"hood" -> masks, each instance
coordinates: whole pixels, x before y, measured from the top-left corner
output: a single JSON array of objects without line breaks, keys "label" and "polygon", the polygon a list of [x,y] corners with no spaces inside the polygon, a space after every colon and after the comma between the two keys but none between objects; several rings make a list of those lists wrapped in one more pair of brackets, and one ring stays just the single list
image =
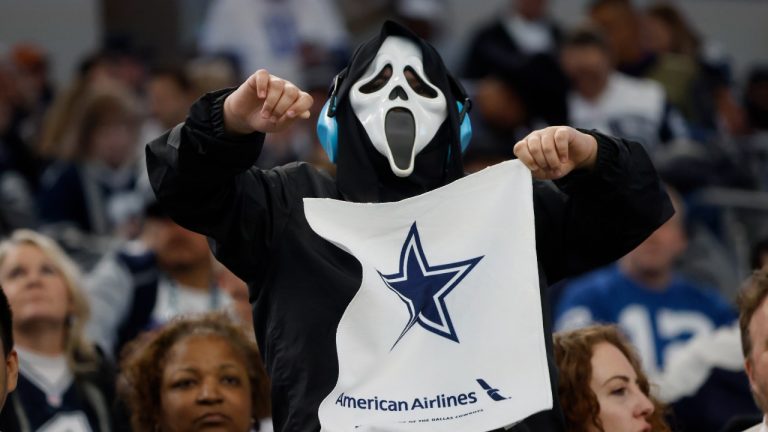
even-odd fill
[{"label": "hood", "polygon": [[[396,201],[423,193],[449,183],[463,175],[461,155],[457,102],[465,102],[464,92],[459,83],[451,77],[440,56],[433,47],[404,27],[388,20],[383,26],[380,33],[358,47],[347,66],[340,74],[338,79],[336,120],[338,124],[337,177],[338,188],[345,199],[356,202],[383,202]],[[432,83],[440,89],[445,96],[447,107],[447,116],[429,143],[415,156],[413,172],[406,177],[399,177],[394,174],[386,157],[376,150],[370,140],[366,131],[353,111],[349,97],[351,88],[364,74],[385,40],[388,36],[400,36],[413,41],[422,51],[424,72]]]}]

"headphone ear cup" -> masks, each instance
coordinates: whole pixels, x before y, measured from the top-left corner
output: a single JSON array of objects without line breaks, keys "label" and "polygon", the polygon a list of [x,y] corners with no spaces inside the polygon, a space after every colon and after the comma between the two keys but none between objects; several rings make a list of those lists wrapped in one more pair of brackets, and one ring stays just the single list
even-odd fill
[{"label": "headphone ear cup", "polygon": [[[470,143],[472,135],[472,128],[469,116],[469,113],[465,113],[464,118],[461,123],[459,127],[460,143],[462,155],[466,151]],[[463,105],[461,102],[457,102],[459,113],[461,113],[463,109]]]},{"label": "headphone ear cup", "polygon": [[330,98],[323,107],[318,119],[316,128],[319,140],[329,159],[332,163],[336,163],[336,158],[338,147],[338,125],[335,117],[328,116],[328,111],[330,103]]}]

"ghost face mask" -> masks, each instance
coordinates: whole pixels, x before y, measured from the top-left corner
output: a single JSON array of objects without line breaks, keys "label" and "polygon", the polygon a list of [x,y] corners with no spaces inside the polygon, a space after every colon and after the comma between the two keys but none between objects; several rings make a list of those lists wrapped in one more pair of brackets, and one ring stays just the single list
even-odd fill
[{"label": "ghost face mask", "polygon": [[365,130],[373,146],[387,159],[394,174],[400,177],[407,177],[413,172],[415,156],[430,142],[447,116],[447,108],[445,96],[440,89],[429,81],[424,72],[421,50],[415,43],[406,38],[397,36],[389,36],[385,40],[371,63],[361,78],[353,84],[349,97],[353,111]]}]

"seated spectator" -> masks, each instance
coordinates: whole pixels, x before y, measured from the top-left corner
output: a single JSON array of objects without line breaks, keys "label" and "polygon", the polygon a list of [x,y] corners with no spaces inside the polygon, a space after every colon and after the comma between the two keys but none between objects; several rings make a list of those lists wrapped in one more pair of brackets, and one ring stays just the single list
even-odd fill
[{"label": "seated spectator", "polygon": [[[749,383],[744,370],[744,360],[741,350],[740,333],[738,321],[721,327],[710,333],[702,333],[681,344],[667,356],[663,370],[652,378],[657,385],[656,397],[670,405],[674,413],[674,422],[675,430],[710,430],[724,432],[741,432],[745,425],[741,421],[746,420],[750,426],[754,423],[755,406],[751,396]],[[759,261],[753,261],[753,269],[759,269],[761,265]]]},{"label": "seated spectator", "polygon": [[205,237],[176,225],[157,203],[153,202],[148,206],[141,239],[126,244],[114,253],[105,257],[87,277],[86,288],[94,313],[88,328],[89,335],[108,353],[119,354],[122,346],[143,331],[158,327],[178,315],[211,311],[230,307],[233,301],[217,284],[213,258]]},{"label": "seated spectator", "polygon": [[636,9],[631,0],[592,0],[589,10],[590,19],[606,37],[617,70],[632,77],[649,78],[658,82],[664,87],[665,92],[671,103],[689,121],[694,120],[691,113],[694,102],[693,85],[699,72],[696,61],[688,57],[653,52],[647,43],[643,15]]},{"label": "seated spectator", "polygon": [[568,112],[571,126],[598,130],[604,133],[625,137],[640,142],[651,153],[661,144],[686,136],[685,120],[668,104],[664,88],[653,80],[636,78],[617,72],[614,68],[608,46],[600,34],[587,29],[581,29],[572,33],[564,42],[561,58],[564,71],[572,83],[572,89],[568,98]]},{"label": "seated spectator", "polygon": [[634,350],[614,326],[594,326],[554,335],[554,353],[559,373],[558,394],[566,422],[566,429],[570,432],[591,432],[595,431],[610,432],[641,431],[666,432],[670,430],[664,419],[664,407],[651,396],[649,382],[642,369],[640,360]]},{"label": "seated spectator", "polygon": [[190,106],[196,97],[193,85],[186,73],[180,69],[158,69],[151,74],[147,89],[151,117],[158,122],[163,132],[184,121]]},{"label": "seated spectator", "polygon": [[755,67],[750,71],[744,93],[744,102],[748,117],[749,127],[752,132],[760,132],[764,133],[768,132],[768,67]]},{"label": "seated spectator", "polygon": [[[743,133],[745,126],[744,113],[733,94],[730,81],[731,69],[725,48],[707,41],[699,36],[681,11],[671,2],[659,2],[651,6],[645,11],[646,32],[651,52],[661,56],[671,56],[696,65],[698,72],[691,86],[691,103],[689,107],[689,122],[702,132],[716,132],[720,122],[727,133],[734,134]],[[700,133],[694,133],[697,139],[705,139],[709,137]]]},{"label": "seated spectator", "polygon": [[735,310],[712,289],[700,286],[677,273],[675,269],[675,262],[686,249],[686,239],[683,224],[682,206],[679,198],[671,193],[677,213],[634,250],[621,259],[618,264],[593,272],[571,282],[566,288],[556,309],[556,329],[563,330],[581,327],[594,323],[617,323],[625,331],[639,351],[647,372],[652,375],[664,368],[667,357],[685,341],[696,335],[710,333],[714,328],[734,322],[736,315]]},{"label": "seated spectator", "polygon": [[242,66],[241,70],[246,77],[265,65],[269,65],[271,73],[304,87],[304,68],[311,67],[317,61],[332,58],[343,64],[347,52],[348,34],[336,2],[328,0],[288,0],[277,2],[269,0],[219,0],[210,4],[206,11],[197,39],[199,49],[202,54],[234,54]]},{"label": "seated spectator", "polygon": [[76,126],[77,148],[73,161],[64,161],[51,165],[42,177],[39,199],[40,215],[44,223],[75,228],[82,232],[99,236],[112,236],[141,211],[141,201],[137,199],[136,186],[138,170],[136,165],[140,114],[137,103],[130,94],[117,88],[90,91],[83,107],[83,114]]},{"label": "seated spectator", "polygon": [[751,432],[759,432],[768,429],[768,421],[765,416],[768,412],[768,347],[765,342],[768,338],[768,303],[766,299],[768,295],[768,270],[762,269],[754,272],[748,281],[739,299],[740,314],[739,319],[741,342],[745,368],[751,387],[754,399],[764,416],[762,422],[747,430]]},{"label": "seated spectator", "polygon": [[[140,142],[145,144],[178,124],[183,122],[192,103],[201,93],[197,93],[195,86],[186,71],[180,68],[155,69],[151,74],[147,86],[147,98],[149,117],[141,124]],[[146,162],[143,154],[144,150],[142,146],[136,146],[139,176],[137,187],[143,196],[150,200],[153,196],[146,170]]]},{"label": "seated spectator", "polygon": [[20,129],[18,107],[19,78],[9,63],[0,55],[0,237],[6,236],[15,229],[22,228],[30,228],[36,225],[37,214],[33,197],[32,189],[38,177],[39,165],[28,143],[22,138]]},{"label": "seated spectator", "polygon": [[477,30],[469,46],[464,64],[463,76],[472,79],[479,79],[490,75],[503,74],[518,67],[528,56],[543,54],[556,55],[561,33],[558,25],[547,16],[547,1],[537,0],[508,0],[506,9],[495,16],[494,20]]},{"label": "seated spectator", "polygon": [[12,325],[12,313],[6,296],[0,286],[0,342],[5,363],[5,367],[0,369],[0,412],[2,410],[9,393],[13,392],[17,386],[18,374],[18,355],[14,348]]},{"label": "seated spectator", "polygon": [[89,307],[80,287],[77,267],[51,239],[28,230],[19,230],[0,244],[0,282],[13,311],[13,336],[19,359],[18,385],[7,406],[0,414],[0,430],[7,431],[69,430],[86,431],[113,431],[111,402],[113,397],[113,372],[97,350],[84,337],[84,326],[88,318]]},{"label": "seated spectator", "polygon": [[149,114],[149,119],[142,124],[141,142],[147,142],[158,135],[184,121],[188,110],[198,95],[190,78],[184,70],[171,68],[167,69],[157,69],[152,72],[147,87],[147,95]]},{"label": "seated spectator", "polygon": [[268,419],[270,411],[268,379],[255,342],[223,314],[210,314],[197,318],[187,318],[175,320],[162,329],[133,343],[121,365],[120,392],[131,413],[131,423],[135,431],[163,431],[222,430],[240,432],[271,430]]},{"label": "seated spectator", "polygon": [[750,70],[744,87],[743,102],[745,108],[748,126],[748,133],[740,143],[740,147],[748,151],[747,160],[755,176],[758,180],[758,184],[761,190],[768,190],[768,66],[757,66]]},{"label": "seated spectator", "polygon": [[505,83],[515,92],[519,92],[530,118],[542,119],[545,125],[564,124],[567,119],[565,100],[567,84],[557,60],[556,55],[561,36],[559,27],[547,14],[548,2],[543,0],[508,0],[506,9],[494,17],[492,21],[477,30],[469,43],[463,63],[462,77],[472,80],[492,79]]},{"label": "seated spectator", "polygon": [[[30,150],[39,139],[43,118],[52,101],[55,92],[51,76],[52,71],[50,58],[43,47],[32,43],[20,43],[13,46],[9,56],[16,73],[17,88],[16,123],[18,132]],[[34,171],[25,171],[30,174]]]},{"label": "seated spectator", "polygon": [[[36,78],[43,78],[38,74],[34,73],[26,74],[23,66],[19,64],[18,54],[28,50],[21,44],[8,57],[0,48],[0,164],[5,165],[0,168],[0,172],[11,169],[20,175],[29,188],[34,190],[37,186],[40,174],[44,168],[46,162],[36,152],[34,147],[40,127],[38,123],[45,108],[36,87],[38,82]],[[34,53],[29,52],[30,56],[23,55],[31,63],[38,61],[46,62],[41,52]],[[32,51],[36,49],[29,47]]]}]

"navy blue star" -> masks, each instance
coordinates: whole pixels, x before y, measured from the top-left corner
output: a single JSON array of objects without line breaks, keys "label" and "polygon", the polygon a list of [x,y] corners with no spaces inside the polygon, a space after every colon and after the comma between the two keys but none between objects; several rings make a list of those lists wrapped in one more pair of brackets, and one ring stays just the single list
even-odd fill
[{"label": "navy blue star", "polygon": [[410,317],[404,329],[393,346],[394,347],[410,329],[417,323],[429,331],[458,343],[458,339],[445,303],[445,298],[483,257],[482,256],[464,261],[434,266],[430,266],[423,250],[415,221],[410,229],[402,249],[400,257],[400,268],[397,274],[386,275],[379,273],[384,282],[407,306]]}]

